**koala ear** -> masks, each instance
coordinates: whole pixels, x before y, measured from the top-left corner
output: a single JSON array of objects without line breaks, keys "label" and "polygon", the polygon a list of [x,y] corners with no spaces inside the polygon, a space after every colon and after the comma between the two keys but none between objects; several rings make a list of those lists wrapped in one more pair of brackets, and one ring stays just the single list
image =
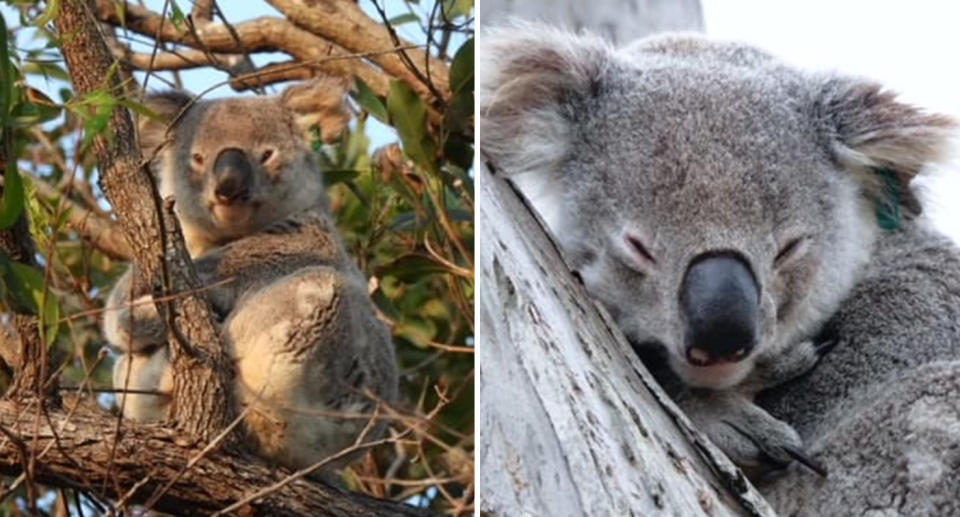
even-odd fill
[{"label": "koala ear", "polygon": [[139,119],[139,138],[141,151],[144,157],[149,157],[164,140],[169,126],[180,113],[193,99],[191,95],[185,92],[177,90],[149,94],[142,103],[159,116],[155,118],[141,115]]},{"label": "koala ear", "polygon": [[878,210],[899,212],[899,206],[903,206],[912,215],[920,214],[921,206],[908,185],[925,164],[941,160],[947,148],[957,123],[951,117],[923,112],[918,108],[896,101],[896,95],[873,82],[832,77],[824,83],[815,102],[815,117],[823,123],[831,150],[837,160],[852,172],[864,187],[867,197],[877,204]]},{"label": "koala ear", "polygon": [[287,87],[280,96],[280,101],[294,116],[294,122],[296,126],[302,133],[306,141],[310,140],[310,132],[315,127],[319,128],[322,140],[329,143],[337,140],[349,121],[350,115],[345,102],[345,98],[348,86],[345,80],[338,78],[325,76]]},{"label": "koala ear", "polygon": [[551,169],[568,155],[572,130],[567,104],[588,98],[597,90],[602,73],[612,60],[614,51],[603,39],[587,35],[577,35],[557,29],[529,23],[515,23],[509,26],[490,31],[479,39],[477,73],[478,133],[482,151],[499,167],[511,173]]}]

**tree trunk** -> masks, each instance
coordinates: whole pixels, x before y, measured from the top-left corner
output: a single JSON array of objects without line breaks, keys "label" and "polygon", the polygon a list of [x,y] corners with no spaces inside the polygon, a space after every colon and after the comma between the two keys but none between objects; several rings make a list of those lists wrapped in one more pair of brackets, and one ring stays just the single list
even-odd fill
[{"label": "tree trunk", "polygon": [[483,240],[476,267],[479,278],[477,327],[479,363],[478,383],[480,404],[478,408],[480,511],[498,515],[643,515],[667,512],[680,515],[772,515],[770,508],[739,470],[695,429],[652,378],[609,317],[593,303],[582,285],[571,276],[557,249],[520,195],[503,179],[478,166],[478,233]]}]

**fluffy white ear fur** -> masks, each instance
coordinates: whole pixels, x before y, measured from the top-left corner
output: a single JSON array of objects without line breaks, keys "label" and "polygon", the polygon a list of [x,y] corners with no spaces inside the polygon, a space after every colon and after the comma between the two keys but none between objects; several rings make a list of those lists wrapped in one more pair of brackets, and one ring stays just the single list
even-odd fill
[{"label": "fluffy white ear fur", "polygon": [[814,102],[814,116],[823,123],[832,150],[839,162],[851,170],[857,182],[861,184],[868,198],[877,203],[889,203],[886,181],[880,171],[889,171],[898,189],[900,204],[912,214],[920,213],[920,205],[908,185],[926,164],[942,160],[956,129],[956,121],[946,116],[924,112],[917,108],[897,101],[894,93],[885,90],[877,83],[861,80],[832,77],[825,80]]},{"label": "fluffy white ear fur", "polygon": [[612,61],[614,49],[603,39],[586,34],[577,35],[547,26],[516,21],[511,25],[488,31],[479,41],[477,69],[478,139],[482,155],[502,173],[512,175],[519,187],[534,205],[549,227],[556,230],[563,210],[563,193],[554,171],[570,152],[571,122],[563,112],[563,102],[590,95],[605,69]]},{"label": "fluffy white ear fur", "polygon": [[562,103],[569,98],[589,94],[613,55],[613,49],[602,39],[588,35],[572,35],[566,31],[535,24],[517,22],[511,25],[490,31],[479,39],[477,72],[478,130],[481,151],[503,173],[514,174],[552,169],[565,157],[569,149],[570,125],[562,113]]}]

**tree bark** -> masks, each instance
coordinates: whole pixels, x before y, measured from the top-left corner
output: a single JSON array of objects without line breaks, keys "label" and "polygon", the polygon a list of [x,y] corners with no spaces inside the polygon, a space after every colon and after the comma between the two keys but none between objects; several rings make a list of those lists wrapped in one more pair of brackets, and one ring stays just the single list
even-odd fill
[{"label": "tree bark", "polygon": [[[178,222],[170,207],[160,200],[154,180],[141,157],[133,121],[127,109],[117,108],[111,114],[106,132],[92,140],[101,175],[100,183],[133,250],[141,275],[137,281],[152,284],[155,279],[163,279],[164,296],[181,293],[158,307],[172,325],[169,341],[174,369],[173,419],[182,430],[203,438],[209,438],[227,426],[236,414],[231,399],[232,368],[217,331],[211,309],[205,298],[195,292],[200,285],[183,241]],[[62,50],[78,98],[103,89],[115,95],[122,94],[123,90],[117,75],[109,73],[113,60],[94,18],[95,2],[69,0],[61,3],[55,24],[62,42]],[[113,77],[106,85],[103,79]]]},{"label": "tree bark", "polygon": [[[64,402],[69,411],[49,410],[37,425],[34,419],[34,411],[10,400],[0,400],[0,428],[6,432],[0,436],[0,474],[16,476],[22,471],[17,446],[30,447],[37,455],[34,480],[54,486],[76,488],[106,499],[125,499],[127,504],[142,504],[171,481],[175,480],[157,501],[153,509],[178,515],[208,515],[283,481],[290,473],[242,453],[219,449],[203,452],[207,444],[160,425],[125,425],[121,433],[115,434],[116,419],[96,407],[71,399]],[[299,516],[351,516],[364,517],[385,516],[422,517],[429,514],[406,505],[341,491],[311,480],[297,479],[241,508],[242,515]],[[186,464],[199,456],[203,457],[188,469]]]},{"label": "tree bark", "polygon": [[609,317],[593,303],[582,285],[574,279],[540,223],[505,179],[492,175],[482,164],[478,169],[478,234],[485,240],[477,260],[478,302],[479,405],[478,409],[480,510],[496,515],[643,515],[669,512],[681,515],[773,515],[772,510],[739,470],[689,422],[650,375]]}]

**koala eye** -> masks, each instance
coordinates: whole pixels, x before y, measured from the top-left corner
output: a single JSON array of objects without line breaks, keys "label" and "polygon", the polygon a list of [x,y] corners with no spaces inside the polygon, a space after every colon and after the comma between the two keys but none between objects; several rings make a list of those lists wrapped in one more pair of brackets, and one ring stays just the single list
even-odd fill
[{"label": "koala eye", "polygon": [[644,244],[640,238],[632,234],[625,234],[624,239],[629,248],[639,265],[644,265],[644,263],[656,264],[657,263],[655,259]]},{"label": "koala eye", "polygon": [[202,167],[204,163],[204,159],[202,154],[198,153],[193,153],[191,157],[192,164],[196,167]]},{"label": "koala eye", "polygon": [[790,240],[779,250],[774,260],[774,268],[780,268],[796,259],[800,257],[806,252],[809,247],[809,237],[805,236],[801,236]]},{"label": "koala eye", "polygon": [[275,153],[274,149],[266,149],[261,153],[260,160],[261,164],[265,164],[273,158],[276,153]]}]

